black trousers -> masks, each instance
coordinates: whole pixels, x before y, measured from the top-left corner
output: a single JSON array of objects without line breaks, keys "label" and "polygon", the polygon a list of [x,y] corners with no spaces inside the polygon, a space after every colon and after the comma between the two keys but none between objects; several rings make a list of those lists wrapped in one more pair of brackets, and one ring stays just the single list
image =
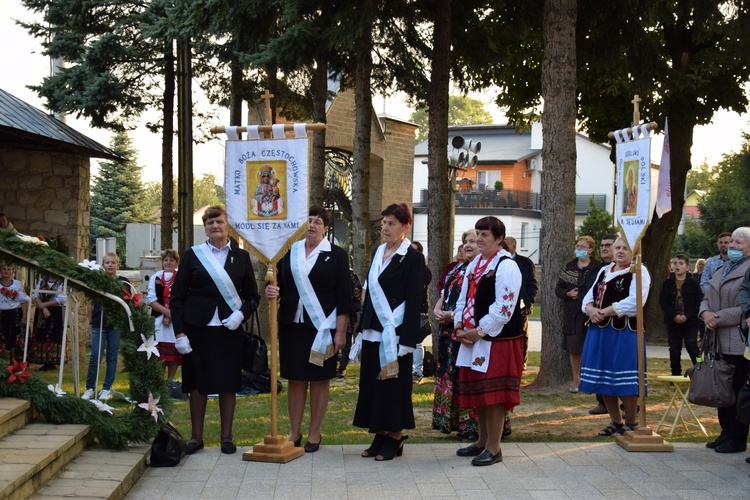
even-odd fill
[{"label": "black trousers", "polygon": [[678,376],[682,375],[681,360],[682,345],[684,340],[685,348],[689,355],[693,364],[697,363],[697,358],[700,354],[700,350],[697,343],[698,333],[698,326],[693,324],[684,323],[684,324],[671,323],[667,325],[671,375]]},{"label": "black trousers", "polygon": [[[728,407],[718,408],[718,418],[721,428],[721,434],[739,443],[746,443],[748,436],[748,432],[749,426],[740,422],[736,419],[737,408],[734,404]],[[735,395],[737,395],[742,387],[746,383],[750,370],[750,362],[741,355],[722,355],[722,358],[727,362],[735,366],[735,370],[732,385]]]}]

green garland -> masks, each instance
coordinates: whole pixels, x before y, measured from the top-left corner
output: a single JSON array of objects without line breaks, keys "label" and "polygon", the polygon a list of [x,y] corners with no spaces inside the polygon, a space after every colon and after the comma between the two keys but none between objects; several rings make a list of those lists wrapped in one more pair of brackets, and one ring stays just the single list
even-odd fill
[{"label": "green garland", "polygon": [[[90,299],[102,301],[105,314],[111,320],[121,337],[120,353],[129,376],[131,400],[137,403],[149,402],[149,394],[160,399],[159,406],[163,412],[156,422],[151,413],[135,405],[130,411],[115,411],[114,415],[100,411],[94,404],[71,395],[58,396],[48,389],[47,382],[34,375],[25,379],[23,384],[19,380],[9,381],[8,363],[0,359],[0,395],[28,400],[49,422],[57,424],[86,424],[90,426],[102,446],[111,449],[126,449],[129,443],[146,443],[153,439],[161,425],[167,420],[173,409],[172,399],[163,377],[162,367],[158,357],[152,356],[148,359],[146,353],[137,351],[142,342],[141,333],[147,338],[154,334],[154,322],[145,303],[124,293],[122,282],[113,278],[100,270],[94,271],[77,263],[71,258],[44,245],[39,245],[22,241],[12,232],[0,229],[0,260],[23,267],[30,267],[47,274],[69,279],[69,288],[82,292]],[[108,293],[125,299],[130,308],[134,331],[131,332],[127,316],[121,305],[105,297],[102,293]]]}]

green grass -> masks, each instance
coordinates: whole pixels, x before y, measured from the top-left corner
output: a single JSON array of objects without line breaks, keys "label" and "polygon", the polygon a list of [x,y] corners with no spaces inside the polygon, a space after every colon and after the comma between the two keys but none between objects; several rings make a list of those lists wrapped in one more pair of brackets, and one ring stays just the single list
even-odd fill
[{"label": "green grass", "polygon": [[[586,394],[569,394],[567,385],[558,388],[538,389],[529,385],[536,379],[541,353],[532,351],[529,355],[529,370],[525,372],[522,381],[521,403],[512,416],[513,434],[505,440],[521,442],[565,442],[602,441],[595,435],[608,421],[607,416],[591,416],[587,410],[596,404],[593,396]],[[322,428],[324,444],[369,444],[371,438],[365,430],[351,426],[358,393],[359,365],[349,365],[346,379],[332,379],[330,401]],[[249,446],[261,442],[264,437],[271,434],[270,394],[238,397],[234,423],[234,436],[238,446]],[[407,431],[410,436],[409,443],[457,443],[455,434],[445,435],[431,429],[432,407],[434,384],[434,378],[425,378],[422,384],[414,386],[413,395],[416,429]],[[655,381],[656,375],[669,373],[668,359],[648,359],[650,395],[647,399],[647,422],[654,430],[664,412],[669,399],[665,389]],[[218,399],[210,399],[208,405],[205,424],[204,439],[207,446],[218,446],[220,429]],[[189,439],[190,425],[188,402],[178,401],[170,420]],[[710,435],[718,435],[719,429],[715,409],[693,406]],[[278,435],[285,435],[289,432],[288,421],[286,385],[283,380],[285,388],[278,398]],[[706,441],[693,425],[687,433],[678,426],[673,437],[667,438],[668,428],[659,432],[670,441]],[[128,394],[128,374],[119,371],[113,388]],[[57,372],[39,372],[39,376],[53,384],[57,382]],[[62,388],[71,394],[73,386],[70,375],[66,374]],[[129,410],[129,404],[117,401],[109,403],[118,410]],[[306,412],[303,422],[303,436],[306,434],[310,413]],[[82,365],[81,381],[85,379],[87,363]]]}]

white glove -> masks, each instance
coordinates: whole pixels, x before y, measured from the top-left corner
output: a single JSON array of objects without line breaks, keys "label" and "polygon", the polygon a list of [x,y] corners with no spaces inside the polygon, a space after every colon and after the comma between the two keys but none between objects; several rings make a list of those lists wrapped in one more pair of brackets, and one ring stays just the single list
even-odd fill
[{"label": "white glove", "polygon": [[414,352],[415,348],[406,346],[404,345],[399,345],[398,356],[399,357],[401,357],[410,353]]},{"label": "white glove", "polygon": [[230,330],[236,330],[241,324],[244,320],[244,314],[240,310],[236,310],[238,311],[233,312],[229,317],[222,321],[223,325]]},{"label": "white glove", "polygon": [[190,342],[187,336],[185,336],[176,338],[175,343],[175,347],[180,354],[188,354],[192,352],[192,348],[191,347]]}]

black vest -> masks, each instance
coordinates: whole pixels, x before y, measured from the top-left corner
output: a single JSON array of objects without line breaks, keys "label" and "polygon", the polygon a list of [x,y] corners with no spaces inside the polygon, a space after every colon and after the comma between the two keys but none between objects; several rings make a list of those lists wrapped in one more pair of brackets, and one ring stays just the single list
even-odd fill
[{"label": "black vest", "polygon": [[[482,277],[476,288],[475,295],[475,324],[478,325],[481,318],[488,314],[489,308],[496,300],[495,289],[496,274],[497,268],[502,261],[511,258],[506,255],[500,258],[493,274]],[[500,334],[494,337],[488,335],[484,337],[484,340],[493,341],[512,339],[526,335],[525,326],[526,322],[520,311],[518,304],[519,296],[510,319],[504,326]]]},{"label": "black vest", "polygon": [[[602,309],[622,300],[629,296],[631,283],[634,278],[634,273],[629,272],[615,278],[606,283],[606,287],[603,298],[602,304],[597,304],[598,308]],[[637,318],[624,316],[622,317],[615,316],[607,318],[596,325],[602,327],[606,327],[611,322],[614,329],[619,330],[623,330],[628,326],[632,331],[637,331]],[[598,287],[604,279],[606,271],[602,271],[595,283],[593,288],[595,304],[596,304],[597,291]],[[606,264],[607,267],[613,264]]]}]

